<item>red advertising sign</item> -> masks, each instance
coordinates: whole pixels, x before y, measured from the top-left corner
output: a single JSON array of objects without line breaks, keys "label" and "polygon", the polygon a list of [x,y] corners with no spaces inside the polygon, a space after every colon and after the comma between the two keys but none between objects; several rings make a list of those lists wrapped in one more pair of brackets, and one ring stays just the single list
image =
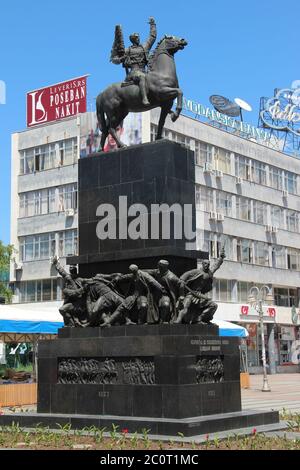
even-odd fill
[{"label": "red advertising sign", "polygon": [[71,80],[53,85],[48,87],[32,91],[27,93],[27,127],[31,127],[42,124],[62,119],[86,112],[86,90],[87,76],[82,76],[84,77],[75,78]]},{"label": "red advertising sign", "polygon": [[241,308],[241,315],[248,315],[249,310],[249,306],[245,305],[242,305]]},{"label": "red advertising sign", "polygon": [[276,313],[276,309],[273,307],[269,307],[267,311],[268,311],[268,315],[271,317],[275,317]]}]

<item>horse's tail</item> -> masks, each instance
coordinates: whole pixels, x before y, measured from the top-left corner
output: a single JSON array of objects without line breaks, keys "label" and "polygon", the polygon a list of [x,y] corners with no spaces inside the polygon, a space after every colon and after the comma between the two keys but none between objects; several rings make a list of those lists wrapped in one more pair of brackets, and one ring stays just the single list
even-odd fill
[{"label": "horse's tail", "polygon": [[108,127],[107,127],[105,115],[104,110],[102,104],[102,94],[100,94],[97,96],[96,103],[96,110],[99,127],[102,133],[107,133],[108,131]]}]

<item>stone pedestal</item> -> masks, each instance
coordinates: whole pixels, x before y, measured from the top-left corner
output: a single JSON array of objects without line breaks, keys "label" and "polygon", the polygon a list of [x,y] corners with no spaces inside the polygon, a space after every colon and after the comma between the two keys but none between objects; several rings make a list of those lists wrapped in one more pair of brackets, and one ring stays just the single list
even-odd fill
[{"label": "stone pedestal", "polygon": [[214,325],[159,325],[133,326],[115,326],[108,329],[95,328],[91,329],[67,328],[60,330],[58,341],[41,341],[39,345],[39,369],[38,412],[86,414],[179,419],[241,410],[238,339],[218,337],[218,328]]},{"label": "stone pedestal", "polygon": [[[170,269],[178,275],[186,271],[197,267],[197,259],[207,258],[209,254],[195,250],[191,243],[195,245],[195,237],[191,239],[188,232],[195,232],[196,222],[195,197],[195,174],[194,153],[180,144],[166,140],[134,146],[105,153],[99,153],[79,160],[78,187],[79,227],[79,256],[68,258],[68,264],[78,264],[81,277],[90,277],[96,273],[127,272],[129,264],[135,263],[141,268],[155,268],[159,259],[167,259],[170,263]],[[128,208],[134,204],[142,204],[147,212],[143,216],[147,226],[147,236],[143,238],[133,239],[125,235],[130,223],[135,217],[126,214],[125,199]],[[112,218],[113,223],[116,223],[116,238],[101,240],[96,233],[101,216],[97,215],[97,209],[103,203],[112,205],[116,211]],[[170,230],[170,236],[166,237],[163,228],[162,216],[161,214],[159,228],[155,238],[152,232],[156,210],[154,205],[159,205],[167,226]],[[182,234],[178,237],[174,228],[175,224],[178,231],[181,226]],[[167,219],[167,207],[171,208],[169,221]]]}]

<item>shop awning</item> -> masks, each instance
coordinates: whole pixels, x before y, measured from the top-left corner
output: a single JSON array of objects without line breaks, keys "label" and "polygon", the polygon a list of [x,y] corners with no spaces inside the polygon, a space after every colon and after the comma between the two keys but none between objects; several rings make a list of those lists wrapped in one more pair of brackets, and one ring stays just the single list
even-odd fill
[{"label": "shop awning", "polygon": [[213,323],[219,326],[219,332],[220,336],[224,336],[239,337],[243,338],[248,337],[248,331],[243,327],[239,325],[232,323],[226,321],[213,319]]},{"label": "shop awning", "polygon": [[0,305],[0,339],[10,334],[13,339],[13,335],[53,335],[57,334],[57,330],[63,326],[62,318],[58,310],[58,309],[62,302],[44,302],[42,303],[14,304],[8,305]]}]

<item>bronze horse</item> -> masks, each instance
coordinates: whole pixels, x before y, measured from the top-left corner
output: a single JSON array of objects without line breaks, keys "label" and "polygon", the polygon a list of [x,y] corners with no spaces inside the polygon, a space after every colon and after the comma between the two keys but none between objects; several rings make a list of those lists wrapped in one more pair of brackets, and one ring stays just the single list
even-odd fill
[{"label": "bronze horse", "polygon": [[[187,44],[186,40],[173,36],[164,36],[158,43],[156,48],[151,56],[149,60],[149,70],[146,76],[147,94],[150,105],[143,105],[139,87],[135,84],[124,86],[123,82],[113,83],[97,96],[96,103],[96,109],[99,126],[102,133],[100,146],[103,151],[106,139],[110,133],[119,148],[125,146],[118,137],[116,130],[120,124],[130,112],[143,112],[157,107],[161,107],[161,110],[156,139],[160,139],[167,114],[170,113],[173,123],[178,118],[182,109],[182,100],[183,94],[178,84],[174,55],[178,50],[182,50]],[[173,102],[177,97],[177,103],[175,111],[171,111]]]}]

